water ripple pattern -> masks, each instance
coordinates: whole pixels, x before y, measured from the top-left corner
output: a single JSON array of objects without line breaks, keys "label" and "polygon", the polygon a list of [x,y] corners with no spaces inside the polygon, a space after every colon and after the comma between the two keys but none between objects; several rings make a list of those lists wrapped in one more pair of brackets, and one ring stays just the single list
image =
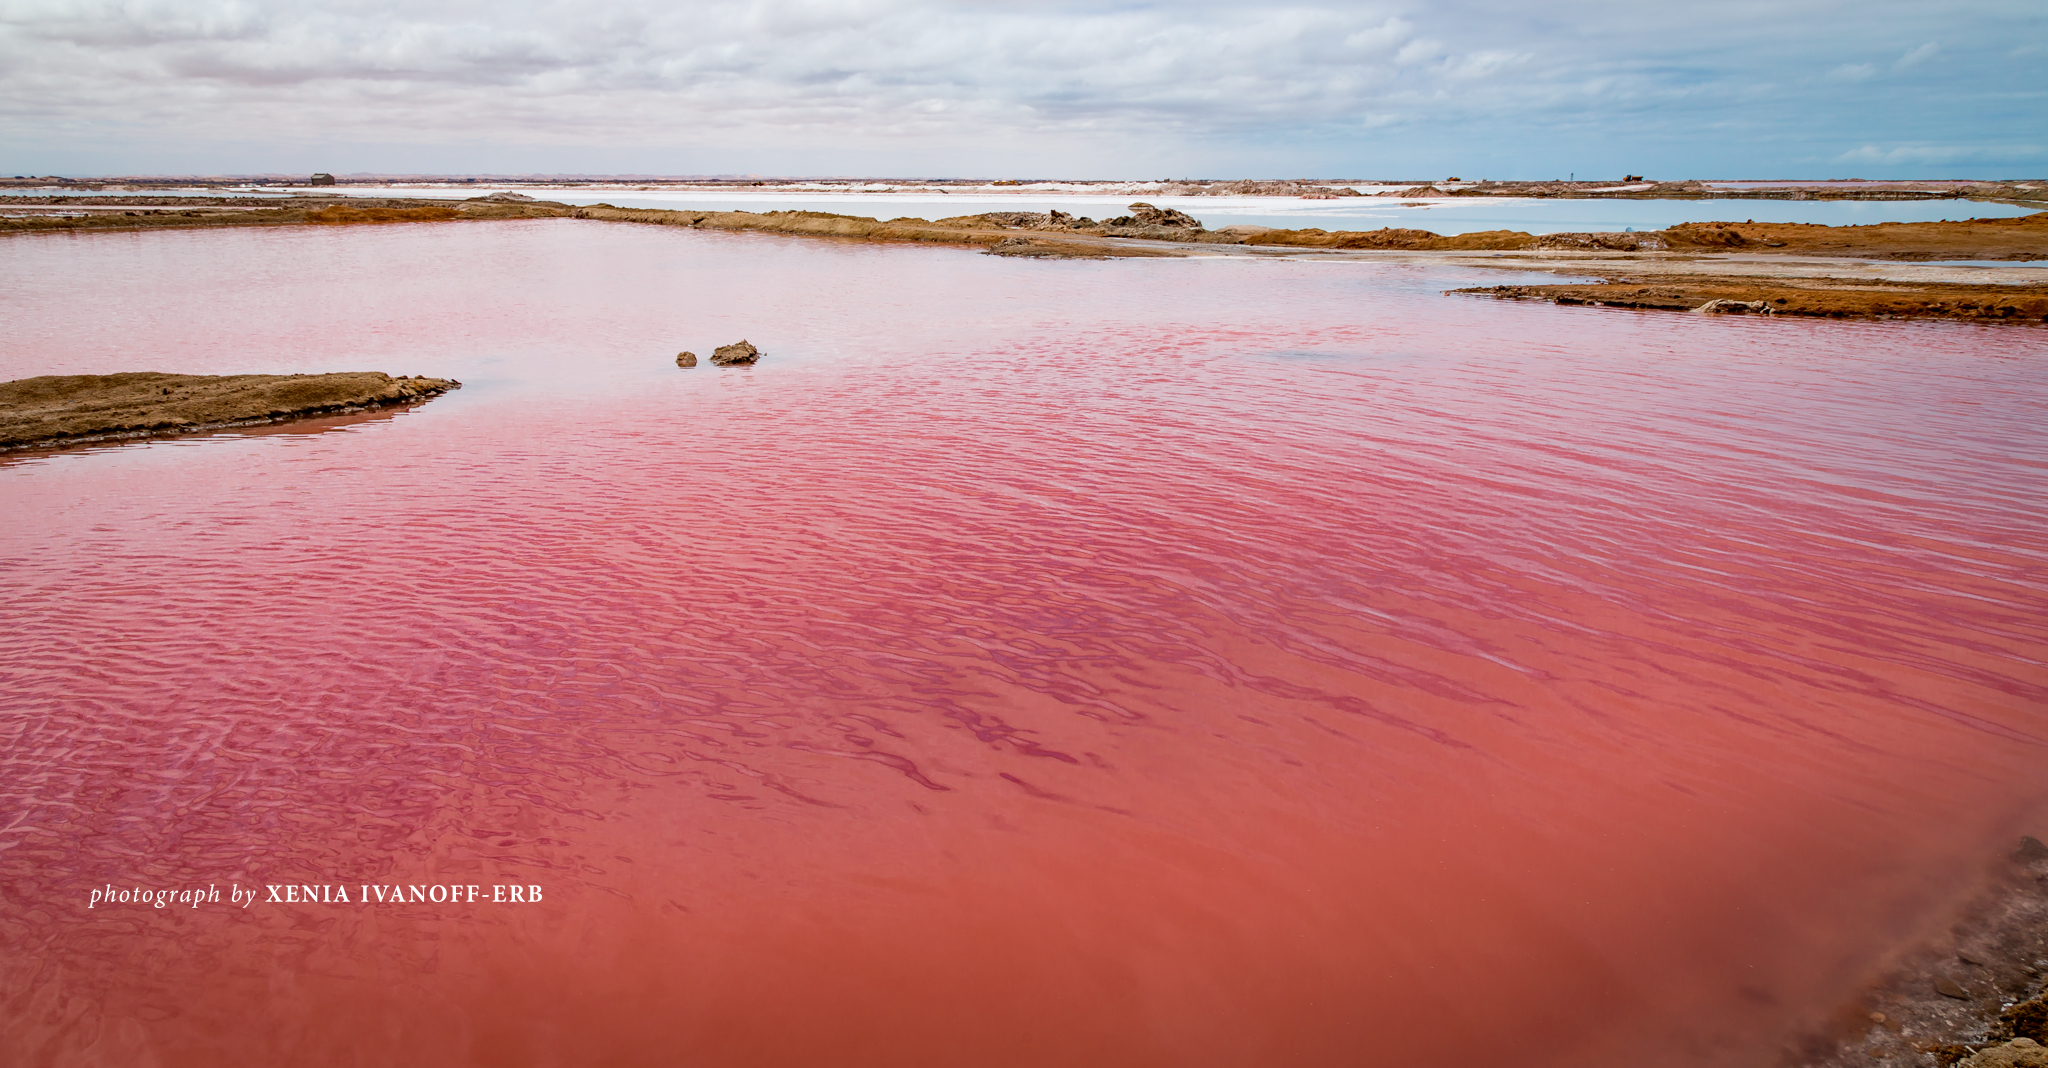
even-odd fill
[{"label": "water ripple pattern", "polygon": [[[1440,293],[1484,278],[1368,263],[1016,262],[968,253],[555,221],[17,237],[0,243],[0,372],[380,370],[461,378],[465,389],[403,413],[0,459],[0,1064],[478,1063],[1332,1065],[1460,1061],[1445,1050],[1492,1050],[1532,1065],[1751,1064],[1852,991],[1893,938],[1912,934],[2014,833],[2041,833],[2048,690],[2048,334],[2026,327],[1778,322],[1482,303]],[[535,906],[85,907],[99,886],[428,883],[542,885]],[[677,370],[671,355],[747,337],[769,354],[757,368]]]}]

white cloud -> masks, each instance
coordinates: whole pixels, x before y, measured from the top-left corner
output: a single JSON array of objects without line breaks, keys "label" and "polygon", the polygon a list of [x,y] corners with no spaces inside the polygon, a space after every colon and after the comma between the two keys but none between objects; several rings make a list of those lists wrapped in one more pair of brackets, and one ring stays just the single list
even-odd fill
[{"label": "white cloud", "polygon": [[[1632,167],[1646,135],[1695,144],[1702,129],[1755,146],[1780,138],[1812,156],[1812,129],[1836,130],[1843,146],[1932,141],[1931,130],[1897,128],[1909,110],[1868,107],[1869,96],[1967,67],[1983,85],[2006,64],[2002,103],[1966,113],[1989,124],[2043,102],[2009,49],[2043,21],[2026,0],[1954,0],[1968,10],[1939,12],[1901,0],[1729,0],[1718,18],[1623,0],[1565,0],[1544,7],[1506,0],[1298,0],[1267,8],[1212,0],[1124,0],[1116,5],[1044,0],[321,0],[0,0],[0,167],[43,169],[29,157],[88,147],[110,159],[164,144],[529,146],[731,161],[750,171],[763,153],[829,172],[838,158],[928,160],[955,171],[983,158],[1041,160],[1046,174],[1089,160],[1150,173],[1159,159],[1270,158],[1275,145],[1375,162],[1388,145],[1438,144],[1468,155],[1479,144],[1503,159],[1519,144],[1542,147],[1541,175],[1590,166],[1565,136],[1590,144],[1629,136]],[[1826,71],[1820,82],[1859,83],[1859,111],[1821,116],[1778,81],[1799,68]],[[2017,26],[1994,44],[1941,52],[1931,37],[1960,17]],[[1371,150],[1346,147],[1363,127],[1376,131]]]},{"label": "white cloud", "polygon": [[1919,46],[1902,55],[1894,64],[1894,70],[1906,70],[1936,55],[1940,51],[1938,43],[1930,41]]}]

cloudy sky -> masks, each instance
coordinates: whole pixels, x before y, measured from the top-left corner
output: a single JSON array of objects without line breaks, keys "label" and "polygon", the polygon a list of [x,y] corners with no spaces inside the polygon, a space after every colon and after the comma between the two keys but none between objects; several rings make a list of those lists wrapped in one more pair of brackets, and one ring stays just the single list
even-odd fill
[{"label": "cloudy sky", "polygon": [[1026,0],[763,0],[753,3],[633,0],[0,0],[0,171],[11,174],[394,172],[1157,177],[1610,177],[2002,177],[2048,175],[2048,6],[2044,0],[1782,0],[1310,3],[1039,3]]}]

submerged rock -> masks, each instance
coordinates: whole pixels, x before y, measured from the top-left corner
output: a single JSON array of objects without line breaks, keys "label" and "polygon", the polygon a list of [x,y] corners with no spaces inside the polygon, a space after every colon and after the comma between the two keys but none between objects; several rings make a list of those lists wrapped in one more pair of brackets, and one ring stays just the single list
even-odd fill
[{"label": "submerged rock", "polygon": [[710,359],[713,364],[719,366],[750,365],[756,362],[761,354],[757,348],[743,338],[741,341],[716,348]]},{"label": "submerged rock", "polygon": [[687,368],[697,366],[698,358],[694,353],[687,351],[679,352],[676,358],[676,363],[678,367]]},{"label": "submerged rock", "polygon": [[1762,314],[1772,314],[1775,310],[1768,301],[1743,301],[1723,298],[1708,301],[1693,309],[1696,313],[1711,314],[1739,313]]}]

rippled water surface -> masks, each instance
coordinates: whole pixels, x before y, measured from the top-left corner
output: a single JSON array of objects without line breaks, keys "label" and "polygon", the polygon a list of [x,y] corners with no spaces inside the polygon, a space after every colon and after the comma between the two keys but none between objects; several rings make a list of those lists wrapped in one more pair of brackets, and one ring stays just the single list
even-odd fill
[{"label": "rippled water surface", "polygon": [[[1755,1064],[1852,991],[1891,939],[1915,932],[2043,809],[2047,336],[2037,328],[1753,321],[1478,302],[1439,291],[1495,278],[1370,264],[1211,261],[1030,263],[969,253],[559,221],[17,237],[0,244],[0,374],[369,370],[460,377],[463,390],[413,410],[242,434],[17,457],[0,464],[0,1063],[1168,1065]],[[432,883],[542,885],[540,905],[86,907],[96,887]],[[676,369],[671,356],[747,336],[769,354],[756,369]]]}]

